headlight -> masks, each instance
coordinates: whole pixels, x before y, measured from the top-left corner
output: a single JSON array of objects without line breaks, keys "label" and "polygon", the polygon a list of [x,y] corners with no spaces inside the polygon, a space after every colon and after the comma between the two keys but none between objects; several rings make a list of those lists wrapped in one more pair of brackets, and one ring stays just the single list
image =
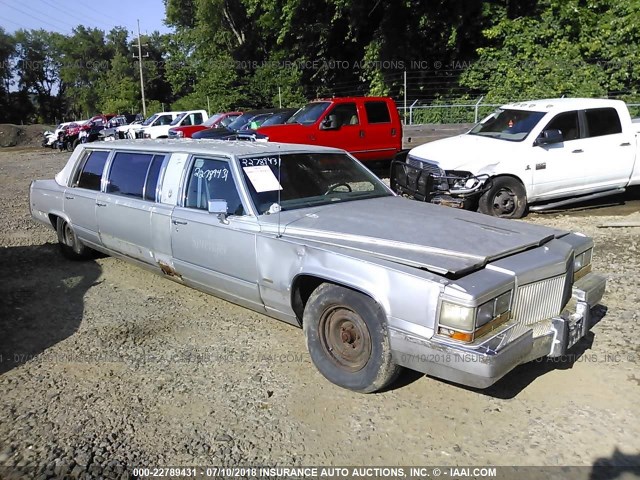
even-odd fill
[{"label": "headlight", "polygon": [[580,279],[585,275],[590,272],[591,268],[592,252],[592,248],[591,248],[580,254],[575,256],[574,263],[574,281]]},{"label": "headlight", "polygon": [[475,317],[474,318],[475,309],[474,308],[457,305],[446,301],[441,302],[440,319],[440,325],[452,328],[453,329],[470,332],[474,330],[474,325]]},{"label": "headlight", "polygon": [[477,307],[469,307],[458,305],[448,301],[441,301],[438,333],[453,339],[467,342],[471,342],[476,338],[482,336],[498,327],[510,319],[511,311],[512,291],[510,290]]}]

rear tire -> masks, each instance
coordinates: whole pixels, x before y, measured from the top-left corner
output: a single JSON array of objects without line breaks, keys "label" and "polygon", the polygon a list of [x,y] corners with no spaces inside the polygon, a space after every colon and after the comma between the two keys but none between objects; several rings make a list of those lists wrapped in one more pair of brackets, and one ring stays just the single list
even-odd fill
[{"label": "rear tire", "polygon": [[334,384],[356,392],[369,393],[383,389],[396,379],[402,368],[393,363],[386,323],[386,317],[380,305],[364,294],[331,283],[323,283],[311,295],[304,310],[303,321],[303,330],[311,359],[322,375]]},{"label": "rear tire", "polygon": [[57,234],[61,253],[67,258],[73,260],[84,260],[90,258],[92,255],[92,250],[81,243],[71,225],[62,218],[57,218]]},{"label": "rear tire", "polygon": [[491,179],[489,189],[483,193],[478,202],[478,210],[482,213],[492,216],[504,218],[520,218],[525,214],[527,206],[526,192],[521,182],[512,177],[503,176]]}]

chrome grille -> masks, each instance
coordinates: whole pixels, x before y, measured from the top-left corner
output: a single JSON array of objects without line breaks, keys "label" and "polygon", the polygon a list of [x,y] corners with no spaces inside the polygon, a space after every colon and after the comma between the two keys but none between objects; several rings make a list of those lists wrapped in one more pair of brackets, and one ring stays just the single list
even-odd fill
[{"label": "chrome grille", "polygon": [[408,156],[406,162],[410,165],[419,168],[428,172],[435,176],[444,176],[445,173],[443,169],[440,168],[436,165],[430,162],[410,156]]},{"label": "chrome grille", "polygon": [[532,325],[543,320],[549,319],[560,314],[565,302],[565,285],[567,281],[567,275],[563,274],[558,276],[531,283],[518,287],[513,309],[513,318],[523,325]]}]

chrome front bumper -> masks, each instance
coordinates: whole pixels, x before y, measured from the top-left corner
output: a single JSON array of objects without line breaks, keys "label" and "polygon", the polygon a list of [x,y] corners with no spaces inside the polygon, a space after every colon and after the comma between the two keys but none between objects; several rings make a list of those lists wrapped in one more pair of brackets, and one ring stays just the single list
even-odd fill
[{"label": "chrome front bumper", "polygon": [[584,336],[593,326],[591,309],[600,302],[604,294],[606,283],[606,278],[593,272],[574,283],[571,300],[560,316],[542,322],[538,325],[526,326],[519,324],[516,319],[511,320],[498,334],[485,342],[477,345],[463,345],[435,337],[429,340],[395,329],[390,329],[390,338],[394,359],[398,364],[439,378],[477,388],[486,388],[492,385],[518,365],[545,356],[559,357],[563,355]]}]

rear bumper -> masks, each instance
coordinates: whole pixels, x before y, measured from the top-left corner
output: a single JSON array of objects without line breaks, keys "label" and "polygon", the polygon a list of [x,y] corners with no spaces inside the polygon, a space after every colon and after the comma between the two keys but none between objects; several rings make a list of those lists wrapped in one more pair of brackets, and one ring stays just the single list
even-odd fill
[{"label": "rear bumper", "polygon": [[[517,323],[517,319],[512,320],[496,335],[482,344],[471,346],[457,344],[435,337],[429,340],[395,329],[390,330],[391,345],[395,361],[400,365],[446,380],[477,388],[486,388],[492,385],[518,365],[545,356],[562,356],[593,327],[591,310],[601,299],[604,293],[606,282],[605,278],[592,272],[574,284],[572,299],[560,316],[543,322],[535,326],[524,326]],[[534,338],[534,327],[537,333]]]}]

